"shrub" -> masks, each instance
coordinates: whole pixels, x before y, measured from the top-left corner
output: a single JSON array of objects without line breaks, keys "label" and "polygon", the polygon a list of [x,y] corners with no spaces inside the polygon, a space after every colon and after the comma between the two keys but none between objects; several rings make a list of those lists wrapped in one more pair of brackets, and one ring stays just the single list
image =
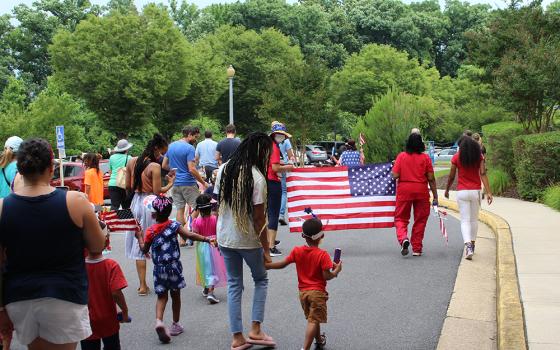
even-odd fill
[{"label": "shrub", "polygon": [[530,200],[535,200],[541,197],[545,188],[555,183],[560,182],[560,131],[545,133],[519,136],[514,139],[514,146],[515,172],[517,179],[517,189],[522,198]]},{"label": "shrub", "polygon": [[491,190],[494,195],[500,195],[504,193],[511,185],[511,178],[508,173],[501,169],[492,169],[488,171],[488,178]]},{"label": "shrub", "polygon": [[549,187],[544,191],[543,197],[543,200],[544,204],[550,207],[559,211],[560,211],[560,185],[557,185]]},{"label": "shrub", "polygon": [[482,126],[487,154],[487,161],[490,167],[504,169],[510,176],[514,176],[514,172],[512,167],[514,155],[513,154],[512,141],[517,136],[523,134],[523,128],[521,124],[514,122],[499,122]]}]

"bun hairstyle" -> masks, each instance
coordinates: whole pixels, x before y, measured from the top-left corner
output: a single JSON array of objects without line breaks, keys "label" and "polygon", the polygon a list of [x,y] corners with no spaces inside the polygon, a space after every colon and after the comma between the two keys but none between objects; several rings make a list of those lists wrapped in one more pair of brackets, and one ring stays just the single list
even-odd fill
[{"label": "bun hairstyle", "polygon": [[53,157],[54,157],[52,149],[50,145],[46,140],[38,138],[33,138],[24,141],[20,146],[17,155],[17,168],[19,173],[26,177],[30,177],[37,176],[42,174],[53,165]]}]

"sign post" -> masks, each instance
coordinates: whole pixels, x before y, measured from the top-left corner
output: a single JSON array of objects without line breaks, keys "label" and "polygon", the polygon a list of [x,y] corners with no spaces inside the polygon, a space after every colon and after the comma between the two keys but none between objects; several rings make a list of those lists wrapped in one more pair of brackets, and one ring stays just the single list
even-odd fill
[{"label": "sign post", "polygon": [[59,171],[61,182],[61,186],[64,186],[64,178],[63,159],[66,157],[65,152],[65,143],[64,130],[64,126],[56,126],[56,132],[57,150],[58,148],[60,162]]}]

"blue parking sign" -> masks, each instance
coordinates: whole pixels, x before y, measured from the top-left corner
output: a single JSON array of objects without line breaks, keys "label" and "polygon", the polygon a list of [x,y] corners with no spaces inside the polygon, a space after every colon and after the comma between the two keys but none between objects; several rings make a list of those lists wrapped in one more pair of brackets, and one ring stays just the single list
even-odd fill
[{"label": "blue parking sign", "polygon": [[65,148],[64,126],[56,126],[56,135],[57,147],[58,149],[62,149]]}]

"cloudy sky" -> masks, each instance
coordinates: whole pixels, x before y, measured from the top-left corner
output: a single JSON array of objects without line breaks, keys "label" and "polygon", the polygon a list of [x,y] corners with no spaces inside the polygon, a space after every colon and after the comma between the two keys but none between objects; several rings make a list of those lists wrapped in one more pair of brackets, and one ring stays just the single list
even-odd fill
[{"label": "cloudy sky", "polygon": [[[18,4],[26,4],[31,5],[34,0],[0,0],[0,14],[10,13],[13,7]],[[203,7],[215,3],[219,3],[234,2],[237,0],[191,0],[190,2],[195,4],[200,7]],[[507,1],[501,0],[471,0],[468,2],[475,3],[487,3],[495,7],[503,7]],[[134,0],[138,8],[142,8],[146,4],[152,2],[160,2],[167,3],[167,0]],[[96,4],[105,4],[110,0],[89,0]],[[543,3],[545,5],[551,2],[553,0],[544,0]],[[288,3],[292,3],[296,2],[296,0],[287,0]],[[440,0],[440,3],[444,4],[444,0]],[[410,2],[410,0],[405,0],[406,2]]]}]

